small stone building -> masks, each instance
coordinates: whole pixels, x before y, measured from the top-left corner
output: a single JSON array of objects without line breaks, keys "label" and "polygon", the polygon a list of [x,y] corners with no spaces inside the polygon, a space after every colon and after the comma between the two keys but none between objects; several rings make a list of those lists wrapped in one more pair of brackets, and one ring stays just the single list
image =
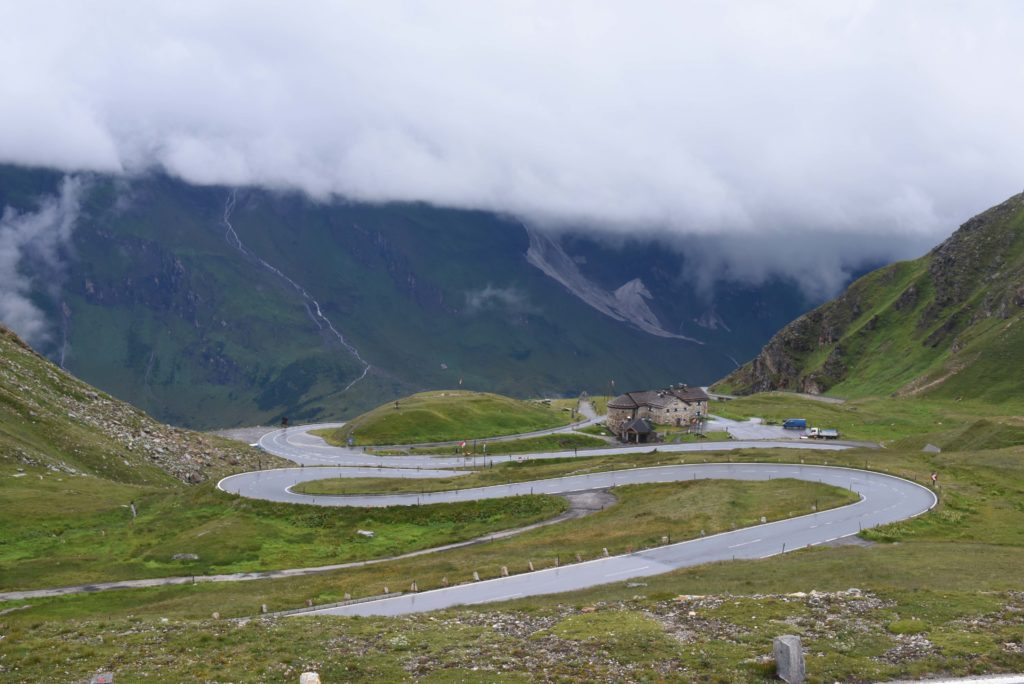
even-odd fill
[{"label": "small stone building", "polygon": [[627,441],[626,429],[636,419],[642,419],[656,425],[667,425],[679,427],[691,425],[707,416],[707,403],[710,397],[700,388],[692,388],[685,385],[677,385],[666,389],[632,392],[628,392],[609,401],[606,427],[623,441]]},{"label": "small stone building", "polygon": [[620,435],[621,440],[628,443],[645,443],[655,440],[657,434],[654,429],[652,424],[647,420],[642,418],[636,418],[626,423]]}]

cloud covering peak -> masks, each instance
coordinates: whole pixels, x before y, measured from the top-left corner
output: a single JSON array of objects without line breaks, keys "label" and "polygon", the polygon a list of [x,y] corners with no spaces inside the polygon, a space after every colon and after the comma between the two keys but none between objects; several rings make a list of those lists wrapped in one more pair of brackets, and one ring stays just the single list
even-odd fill
[{"label": "cloud covering peak", "polygon": [[538,224],[669,236],[721,236],[735,243],[751,235],[770,244],[775,236],[844,234],[840,268],[857,260],[908,256],[948,233],[958,222],[1019,190],[1024,178],[1024,61],[1018,33],[1024,13],[1021,3],[724,2],[394,3],[112,1],[84,3],[39,1],[0,7],[0,161],[127,173],[158,167],[194,183],[266,186],[369,201],[410,200],[507,212]]},{"label": "cloud covering peak", "polygon": [[69,241],[78,216],[82,181],[69,177],[62,181],[58,196],[42,198],[36,211],[20,213],[6,206],[0,218],[0,320],[24,338],[29,343],[37,346],[51,341],[52,331],[45,313],[32,298],[33,291],[47,291],[52,295],[63,279],[63,264],[59,252]]}]

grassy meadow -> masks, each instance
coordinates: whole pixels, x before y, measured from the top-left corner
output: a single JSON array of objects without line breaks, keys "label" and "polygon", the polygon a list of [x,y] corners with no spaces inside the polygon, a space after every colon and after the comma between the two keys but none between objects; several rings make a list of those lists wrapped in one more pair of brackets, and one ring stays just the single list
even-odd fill
[{"label": "grassy meadow", "polygon": [[[504,565],[512,572],[561,564],[660,543],[662,535],[676,540],[806,511],[814,500],[840,506],[850,493],[788,480],[757,483],[703,481],[618,488],[619,502],[588,517],[467,548],[374,566],[298,578],[118,591],[1,604],[0,672],[16,680],[43,678],[56,664],[70,674],[111,668],[131,680],[149,672],[172,680],[251,681],[295,676],[306,668],[345,681],[530,681],[542,670],[557,679],[584,676],[594,680],[771,681],[770,638],[781,633],[801,633],[808,648],[809,682],[872,681],[934,673],[968,674],[1024,670],[1019,572],[1024,555],[1024,426],[1012,407],[916,399],[861,400],[829,405],[790,395],[764,395],[715,404],[712,412],[777,419],[798,416],[842,429],[845,435],[881,441],[883,448],[833,452],[754,450],[725,453],[669,454],[656,450],[620,457],[537,460],[498,465],[449,481],[357,480],[303,485],[318,491],[397,491],[484,485],[600,470],[688,462],[801,462],[866,467],[925,483],[931,471],[939,474],[940,506],[920,518],[864,531],[859,544],[814,547],[767,559],[700,566],[638,581],[621,581],[577,592],[393,619],[296,618],[235,624],[222,618],[256,616],[262,603],[274,610],[408,589],[414,580],[421,591],[449,583],[499,576]],[[111,502],[109,510],[53,512],[67,531],[53,539],[37,528],[41,554],[73,541],[71,517],[126,515]],[[121,485],[112,498],[137,497],[141,513],[168,514],[168,527],[183,524],[171,511],[141,497],[135,485]],[[181,511],[201,510],[210,494],[193,487],[195,500],[180,498]],[[47,475],[51,499],[71,486]],[[342,528],[336,526],[307,542],[313,550]],[[7,495],[28,483],[6,474]],[[290,507],[295,525],[308,514],[300,507]],[[941,446],[941,454],[921,451],[925,443]],[[269,510],[251,520],[275,519]],[[232,506],[253,505],[230,496]]]},{"label": "grassy meadow", "polygon": [[[564,499],[540,496],[391,509],[330,508],[283,504],[245,499],[216,490],[211,483],[195,487],[159,488],[114,483],[87,476],[72,477],[31,468],[19,473],[5,469],[0,472],[0,591],[168,576],[199,575],[316,566],[390,556],[472,538],[550,518],[565,510]],[[175,554],[196,554],[198,560],[172,560]],[[139,516],[133,520],[127,505],[134,500]],[[358,536],[358,529],[374,530],[374,538]]]},{"label": "grassy meadow", "polygon": [[[205,584],[78,595],[28,601],[33,608],[11,614],[10,620],[88,618],[100,609],[105,615],[165,616],[203,618],[215,610],[225,617],[239,617],[252,614],[254,605],[268,604],[274,611],[304,606],[308,598],[320,603],[340,600],[344,593],[357,597],[379,594],[384,586],[402,590],[416,580],[421,590],[441,586],[445,578],[452,582],[469,581],[474,570],[483,578],[499,576],[503,565],[513,572],[527,572],[527,562],[532,560],[538,569],[575,561],[577,554],[584,558],[597,558],[606,547],[613,554],[661,543],[663,535],[677,541],[698,536],[702,529],[708,534],[757,523],[762,515],[774,520],[808,512],[815,504],[821,509],[850,503],[856,499],[850,492],[820,484],[781,479],[768,482],[702,481],[630,486],[615,489],[620,502],[591,515],[565,523],[537,529],[511,538],[391,563],[305,577],[253,582]],[[379,534],[389,517],[438,507],[397,507],[393,510],[376,509],[380,519],[370,523]],[[506,501],[542,499],[538,497],[518,497]]]},{"label": "grassy meadow", "polygon": [[342,428],[314,432],[333,445],[345,445],[351,437],[355,445],[377,445],[410,444],[479,439],[528,432],[567,425],[571,422],[570,413],[544,403],[518,400],[494,394],[457,390],[447,390],[421,393],[382,405],[346,423]]},{"label": "grassy meadow", "polygon": [[[538,665],[567,676],[584,672],[599,681],[636,677],[642,672],[683,681],[771,681],[770,640],[779,633],[802,633],[807,644],[810,681],[869,681],[939,672],[962,674],[1020,669],[1024,661],[1013,645],[1024,643],[1024,631],[1013,611],[1022,609],[1017,571],[1024,559],[1024,509],[1012,503],[1024,499],[1024,447],[1009,447],[929,454],[909,448],[863,449],[840,453],[767,451],[699,455],[709,461],[794,461],[868,467],[923,481],[934,471],[940,474],[941,504],[932,514],[864,533],[868,546],[816,547],[758,561],[729,562],[697,567],[634,582],[618,582],[574,593],[395,619],[296,618],[238,626],[208,619],[214,609],[224,617],[253,615],[262,602],[275,609],[340,600],[346,592],[355,597],[408,587],[414,579],[422,590],[449,582],[468,581],[474,569],[484,578],[498,576],[502,564],[519,573],[530,559],[539,567],[598,555],[603,546],[614,552],[657,542],[667,532],[674,540],[756,519],[759,514],[790,515],[809,505],[809,483],[696,482],[620,488],[620,503],[585,519],[474,547],[368,568],[294,579],[111,592],[4,604],[3,609],[32,606],[0,617],[9,638],[0,644],[4,664],[31,678],[56,660],[75,671],[105,667],[129,674],[155,670],[159,663],[171,662],[165,676],[241,681],[280,676],[310,668],[348,680],[486,681],[531,680]],[[540,476],[611,465],[581,458],[571,463],[529,462],[515,467]],[[686,460],[654,451],[625,458],[619,465],[634,468]],[[131,659],[124,644],[90,637],[122,632],[135,634]],[[192,658],[186,655],[200,646],[210,657]],[[844,594],[855,586],[864,597]]]},{"label": "grassy meadow", "polygon": [[966,445],[960,440],[977,438],[991,428],[999,432],[1001,437],[982,441],[977,446],[984,448],[1000,445],[1024,444],[1024,430],[1019,441],[1014,437],[1017,427],[1024,427],[1024,405],[1009,403],[992,404],[973,401],[952,401],[922,398],[869,398],[850,400],[840,404],[827,403],[784,392],[773,392],[710,403],[709,412],[726,418],[742,420],[752,417],[760,417],[771,423],[780,424],[787,418],[806,418],[809,425],[839,429],[844,439],[873,441],[887,447],[920,448],[929,443],[952,449]]},{"label": "grassy meadow", "polygon": [[596,448],[609,446],[609,441],[586,434],[573,432],[502,441],[482,440],[469,440],[465,448],[458,446],[425,447],[402,449],[367,449],[373,453],[382,455],[471,455],[478,456],[569,451],[576,449]]}]

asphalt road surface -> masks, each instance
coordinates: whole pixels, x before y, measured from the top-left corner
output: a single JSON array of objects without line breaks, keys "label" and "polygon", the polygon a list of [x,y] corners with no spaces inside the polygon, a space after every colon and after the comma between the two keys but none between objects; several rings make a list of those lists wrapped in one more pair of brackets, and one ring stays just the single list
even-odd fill
[{"label": "asphalt road surface", "polygon": [[[920,515],[933,507],[938,499],[928,488],[894,476],[848,468],[812,465],[736,463],[732,464],[691,464],[631,469],[444,492],[373,495],[315,496],[293,493],[290,488],[300,482],[331,477],[450,477],[474,460],[461,457],[402,456],[383,457],[366,454],[360,450],[329,446],[308,432],[324,425],[291,428],[268,434],[260,442],[265,450],[300,463],[328,467],[278,469],[228,476],[217,485],[223,490],[252,498],[330,506],[374,506],[417,505],[533,494],[560,494],[632,484],[708,479],[764,480],[794,478],[842,487],[858,493],[861,498],[856,504],[620,556],[615,556],[538,571],[317,611],[302,614],[395,615],[562,592],[660,574],[688,566],[724,560],[763,558],[856,534],[863,529]],[[658,445],[659,452],[723,451],[742,448],[775,448],[837,450],[850,447],[839,443],[733,441],[696,444]],[[580,456],[636,453],[637,446],[584,451]],[[565,457],[566,452],[554,454],[530,454],[529,458]],[[521,457],[496,455],[485,460],[497,462]]]},{"label": "asphalt road surface", "polygon": [[358,447],[353,448],[330,446],[310,431],[340,426],[343,423],[334,423],[283,428],[264,435],[259,442],[260,447],[268,452],[306,466],[334,465],[409,468],[457,468],[479,466],[513,460],[548,458],[564,458],[570,456],[586,457],[629,454],[657,449],[660,453],[718,452],[742,449],[777,448],[823,450],[841,450],[851,448],[851,444],[840,442],[765,440],[731,440],[723,442],[707,442],[680,444],[653,444],[578,450],[575,454],[565,451],[516,455],[470,456],[379,456],[367,453]]},{"label": "asphalt road surface", "polygon": [[[819,482],[847,488],[860,494],[861,501],[847,506],[633,553],[522,574],[319,611],[313,613],[347,615],[394,615],[562,592],[655,575],[698,564],[733,559],[759,559],[857,534],[861,529],[906,519],[926,512],[937,503],[934,494],[925,487],[892,476],[853,469],[824,466],[743,463],[739,464],[694,464],[599,473],[495,487],[436,493],[418,497],[422,503],[508,496],[517,493],[556,493],[624,484],[699,479],[764,480],[787,477]],[[331,503],[318,497],[318,503],[341,505],[414,505],[418,495],[405,495],[333,497]]]}]

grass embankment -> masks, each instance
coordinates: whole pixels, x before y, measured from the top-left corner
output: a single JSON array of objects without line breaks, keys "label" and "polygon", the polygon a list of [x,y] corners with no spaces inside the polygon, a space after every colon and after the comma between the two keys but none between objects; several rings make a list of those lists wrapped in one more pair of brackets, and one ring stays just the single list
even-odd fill
[{"label": "grass embankment", "polygon": [[[554,408],[565,411],[571,411],[578,408],[580,402],[579,398],[569,398],[565,399],[545,399],[540,401],[548,402]],[[609,396],[597,395],[599,396],[590,396],[586,399],[595,409],[597,415],[603,415],[607,413],[607,403],[613,398]]]},{"label": "grass embankment", "polygon": [[536,403],[567,414],[573,418],[579,407],[579,402],[578,398],[556,398],[550,399],[546,398],[532,400],[532,403]]},{"label": "grass embankment", "polygon": [[351,437],[356,445],[413,444],[494,437],[534,431],[567,425],[571,422],[571,414],[540,402],[522,401],[494,394],[456,390],[423,392],[378,407],[348,422],[341,428],[314,432],[331,444],[345,445]]},{"label": "grass embankment", "polygon": [[711,431],[699,434],[688,432],[687,430],[678,428],[668,428],[665,432],[661,433],[663,437],[663,443],[668,444],[695,443],[699,443],[723,441],[727,441],[732,438],[729,433],[724,431]]},{"label": "grass embankment", "polygon": [[[472,538],[545,519],[564,511],[565,501],[555,497],[532,497],[390,509],[330,508],[281,504],[244,499],[215,490],[212,485],[163,489],[125,485],[89,477],[69,477],[30,469],[25,477],[14,478],[9,470],[0,474],[0,589],[8,590],[155,577],[255,571],[330,564],[388,556]],[[140,515],[133,522],[127,504],[135,500]],[[197,554],[198,560],[172,560],[174,554]],[[376,532],[371,540],[356,534],[359,528]]]},{"label": "grass embankment", "polygon": [[371,450],[379,455],[460,455],[483,456],[529,453],[542,453],[611,446],[609,441],[588,435],[573,433],[563,433],[506,441],[478,440],[468,441],[465,449],[460,446],[425,447],[404,449]]},{"label": "grass embankment", "polygon": [[608,430],[606,426],[602,424],[593,424],[578,429],[576,432],[591,435],[609,437],[613,437],[612,433]]},{"label": "grass embankment", "polygon": [[[706,460],[709,455],[702,452],[686,454],[659,453],[654,444],[648,452],[625,455],[591,456],[533,459],[500,463],[476,468],[467,468],[470,474],[444,478],[331,478],[305,482],[294,486],[292,491],[316,495],[360,494],[443,491],[498,485],[596,472],[674,464]],[[738,460],[750,460],[741,452],[736,452]],[[728,460],[728,456],[714,455]]]},{"label": "grass embankment", "polygon": [[589,399],[593,405],[598,415],[603,415],[607,414],[607,405],[614,397],[607,395],[590,396]]},{"label": "grass embankment", "polygon": [[[782,392],[771,392],[711,404],[709,411],[713,414],[736,420],[758,417],[777,424],[788,418],[806,418],[809,425],[839,429],[844,439],[875,441],[887,446],[918,448],[929,442],[952,450],[966,445],[953,440],[963,431],[983,420],[995,425],[1024,427],[1020,416],[1024,407],[1012,404],[994,405],[978,402],[954,402],[913,398],[863,399],[848,401],[842,404],[829,404]],[[982,425],[973,430],[980,433]],[[1012,445],[1003,440],[1002,446]],[[1024,444],[1022,440],[1011,444]]]},{"label": "grass embankment", "polygon": [[629,456],[573,457],[527,460],[520,462],[505,462],[471,470],[467,475],[445,478],[332,478],[301,483],[293,487],[293,491],[309,494],[321,495],[367,493],[388,493],[444,491],[498,485],[572,475],[637,467],[641,464],[664,463],[664,458],[655,454],[637,454]]},{"label": "grass embankment", "polygon": [[[441,586],[444,577],[453,582],[469,581],[474,570],[485,578],[499,576],[502,565],[514,572],[525,572],[531,559],[537,569],[575,561],[576,553],[585,558],[599,557],[605,547],[613,554],[660,543],[663,535],[679,540],[753,524],[765,515],[772,520],[810,512],[815,503],[821,509],[850,502],[856,498],[850,492],[820,484],[787,480],[764,482],[722,481],[693,481],[617,488],[619,503],[597,513],[566,524],[537,529],[512,538],[423,557],[316,576],[254,582],[147,589],[29,601],[34,607],[12,619],[20,620],[31,615],[36,619],[86,617],[101,612],[110,618],[120,614],[190,617],[205,617],[215,610],[225,617],[252,614],[262,602],[277,610],[302,606],[308,598],[320,603],[341,600],[346,592],[358,597],[381,593],[383,586],[403,590],[416,580],[421,590]],[[407,507],[372,512],[382,517],[371,522],[369,527],[380,534],[388,515],[424,515],[429,507]],[[506,500],[513,502],[531,497]]]}]

